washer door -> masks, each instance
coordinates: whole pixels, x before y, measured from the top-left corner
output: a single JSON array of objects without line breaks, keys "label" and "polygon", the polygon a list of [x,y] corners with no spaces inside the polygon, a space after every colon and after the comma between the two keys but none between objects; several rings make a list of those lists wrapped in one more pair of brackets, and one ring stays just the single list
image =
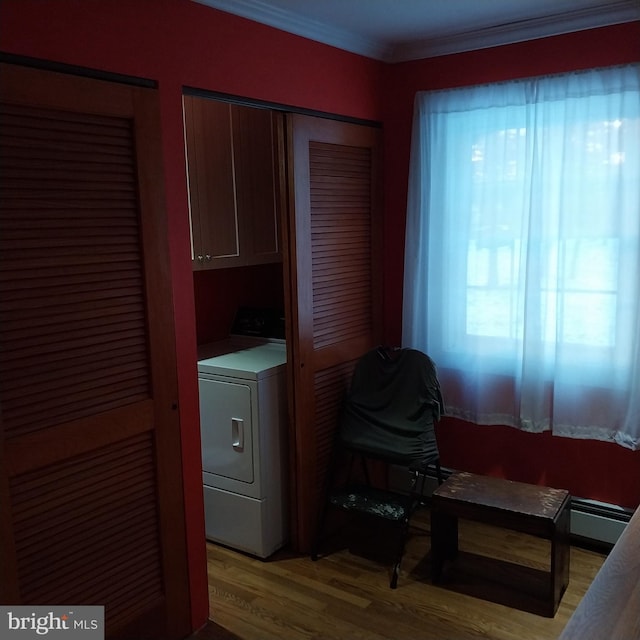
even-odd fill
[{"label": "washer door", "polygon": [[199,378],[203,471],[230,479],[249,484],[254,483],[253,436],[252,411],[251,412],[252,388],[245,383]]}]

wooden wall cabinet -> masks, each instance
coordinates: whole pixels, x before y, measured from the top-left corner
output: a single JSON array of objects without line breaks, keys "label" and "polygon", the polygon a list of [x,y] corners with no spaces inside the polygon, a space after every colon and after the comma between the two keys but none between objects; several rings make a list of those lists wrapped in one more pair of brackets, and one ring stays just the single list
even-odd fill
[{"label": "wooden wall cabinet", "polygon": [[282,261],[279,214],[279,167],[281,127],[278,120],[282,115],[270,110],[234,104],[197,96],[184,95],[185,135],[190,209],[193,265],[196,270],[272,263]]}]

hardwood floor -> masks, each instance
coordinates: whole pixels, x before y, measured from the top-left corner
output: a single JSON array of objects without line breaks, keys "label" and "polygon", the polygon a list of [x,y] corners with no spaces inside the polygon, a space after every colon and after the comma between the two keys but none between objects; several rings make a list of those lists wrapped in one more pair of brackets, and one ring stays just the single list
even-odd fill
[{"label": "hardwood floor", "polygon": [[[464,594],[448,585],[432,586],[429,574],[429,517],[426,511],[415,518],[406,550],[397,589],[389,589],[390,561],[378,549],[390,545],[375,540],[369,535],[362,535],[359,547],[348,550],[337,537],[332,546],[335,550],[316,561],[282,550],[265,562],[214,544],[208,544],[210,615],[217,624],[245,640],[396,640],[403,638],[414,640],[464,640],[475,638],[494,640],[552,640],[559,635],[605,559],[605,554],[572,546],[570,582],[554,618],[550,618]],[[482,594],[484,598],[503,598],[506,592],[491,577],[515,576],[521,583],[511,583],[505,595],[512,596],[528,582],[527,572],[539,573],[549,569],[549,542],[511,531],[460,520],[460,550],[466,553],[480,554],[487,559],[465,574],[463,590]],[[521,600],[512,597],[512,604],[527,606],[527,595]],[[519,564],[515,571],[505,569],[504,561]]]},{"label": "hardwood floor", "polygon": [[214,622],[209,620],[205,626],[190,636],[187,640],[241,640],[236,635]]}]

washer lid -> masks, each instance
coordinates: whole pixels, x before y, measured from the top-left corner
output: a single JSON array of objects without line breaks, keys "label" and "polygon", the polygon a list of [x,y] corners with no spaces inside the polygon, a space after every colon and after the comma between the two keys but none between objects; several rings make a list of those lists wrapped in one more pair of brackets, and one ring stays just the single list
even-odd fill
[{"label": "washer lid", "polygon": [[242,343],[232,340],[202,346],[199,350],[198,373],[225,375],[237,378],[257,380],[274,374],[283,368],[286,362],[286,345],[281,342],[257,342],[253,341]]}]

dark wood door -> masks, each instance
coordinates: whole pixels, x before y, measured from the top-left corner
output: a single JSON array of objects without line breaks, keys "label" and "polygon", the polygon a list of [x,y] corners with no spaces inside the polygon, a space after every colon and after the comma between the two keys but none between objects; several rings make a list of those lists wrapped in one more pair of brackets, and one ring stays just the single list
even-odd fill
[{"label": "dark wood door", "polygon": [[288,127],[290,182],[288,240],[289,254],[285,266],[285,279],[290,285],[287,308],[290,372],[290,409],[292,425],[294,479],[293,498],[294,538],[299,549],[308,552],[316,521],[319,494],[323,484],[339,408],[356,360],[381,339],[381,272],[380,223],[381,199],[379,173],[381,132],[377,128],[296,114],[289,116]]},{"label": "dark wood door", "polygon": [[155,90],[2,64],[0,71],[0,514],[1,602],[19,604],[104,604],[108,638],[183,638],[190,630],[190,620],[171,286],[163,193],[158,98]]}]

